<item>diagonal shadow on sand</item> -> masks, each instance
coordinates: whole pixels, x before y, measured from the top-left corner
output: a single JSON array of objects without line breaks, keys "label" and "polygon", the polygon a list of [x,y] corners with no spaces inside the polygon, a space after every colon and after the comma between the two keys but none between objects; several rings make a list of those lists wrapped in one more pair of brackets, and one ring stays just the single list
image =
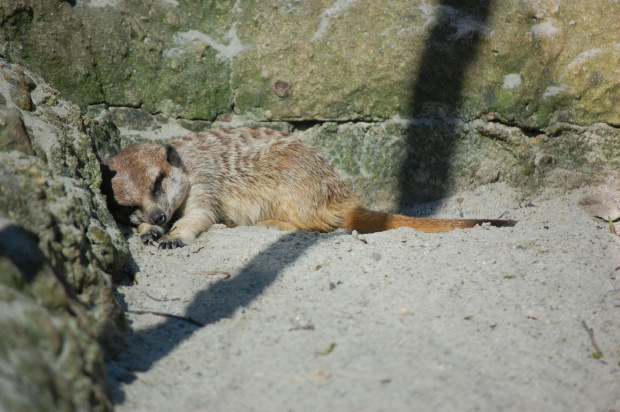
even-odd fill
[{"label": "diagonal shadow on sand", "polygon": [[[310,248],[321,241],[342,235],[349,232],[338,232],[323,234],[294,231],[284,234],[279,240],[257,255],[235,277],[216,281],[208,288],[197,293],[185,312],[185,316],[195,320],[206,326],[233,315],[235,311],[250,304],[268,288],[286,267],[293,263]],[[121,354],[119,360],[113,363],[108,363],[108,373],[115,403],[122,403],[124,398],[120,385],[131,382],[136,378],[135,373],[148,370],[155,362],[169,354],[174,348],[194,334],[200,327],[179,319],[166,318],[166,320],[151,328],[132,333],[128,336],[127,343],[131,348],[140,347],[139,355],[135,357],[135,350],[127,358]]]}]

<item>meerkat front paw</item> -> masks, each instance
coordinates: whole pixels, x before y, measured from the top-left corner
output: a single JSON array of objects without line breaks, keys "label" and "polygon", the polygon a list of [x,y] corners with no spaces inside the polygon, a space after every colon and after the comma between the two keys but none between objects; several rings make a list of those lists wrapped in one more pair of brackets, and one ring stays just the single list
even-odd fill
[{"label": "meerkat front paw", "polygon": [[151,243],[155,241],[161,237],[165,234],[165,230],[161,227],[143,223],[138,227],[138,231],[140,238],[143,243]]},{"label": "meerkat front paw", "polygon": [[177,239],[161,240],[159,243],[158,248],[163,249],[173,249],[178,247],[178,248],[186,246],[185,241],[184,243],[182,239],[179,238],[175,238]]},{"label": "meerkat front paw", "polygon": [[179,247],[183,247],[190,244],[196,237],[190,234],[183,235],[178,233],[179,232],[174,230],[162,237],[159,242],[159,248],[166,249],[173,249]]}]

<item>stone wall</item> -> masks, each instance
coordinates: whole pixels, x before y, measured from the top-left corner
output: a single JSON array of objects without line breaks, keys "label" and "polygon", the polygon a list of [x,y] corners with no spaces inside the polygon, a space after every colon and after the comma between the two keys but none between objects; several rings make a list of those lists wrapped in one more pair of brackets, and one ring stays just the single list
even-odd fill
[{"label": "stone wall", "polygon": [[[0,51],[11,61],[22,63],[43,76],[67,98],[79,104],[84,111],[94,104],[173,119],[189,129],[211,127],[211,122],[241,116],[243,124],[287,122],[283,128],[308,130],[308,141],[317,144],[363,194],[392,204],[442,196],[454,186],[476,185],[498,180],[529,187],[545,184],[571,186],[599,180],[619,169],[620,73],[619,3],[602,0],[564,3],[557,0],[399,1],[346,0],[314,1],[170,1],[92,0],[26,2],[22,0],[8,0],[0,20]],[[144,118],[136,117],[127,126],[140,130]]]},{"label": "stone wall", "polygon": [[498,118],[529,128],[543,128],[554,122],[620,124],[619,97],[620,28],[618,3],[605,0],[562,2],[558,0],[526,1],[499,0],[459,1],[381,1],[359,0],[316,1],[171,1],[91,0],[26,2],[22,0],[7,0],[0,23],[3,54],[13,61],[19,61],[41,74],[66,97],[84,106],[95,103],[136,107],[190,119],[212,119],[233,109],[236,113],[258,112],[262,119],[293,120],[384,120],[397,116],[405,118],[417,117],[423,105],[439,105],[458,110],[466,120],[492,113]]},{"label": "stone wall", "polygon": [[572,186],[599,180],[618,170],[620,141],[620,37],[619,3],[605,0],[564,2],[558,0],[396,1],[353,0],[307,1],[104,0],[46,1],[5,0],[0,16],[0,52],[12,62],[18,62],[38,73],[86,112],[93,105],[143,114],[122,119],[126,128],[143,131],[145,117],[167,118],[193,131],[240,116],[245,124],[286,122],[281,128],[309,131],[307,140],[320,146],[363,195],[392,204],[443,196],[451,188],[502,180],[529,188],[544,184]]}]

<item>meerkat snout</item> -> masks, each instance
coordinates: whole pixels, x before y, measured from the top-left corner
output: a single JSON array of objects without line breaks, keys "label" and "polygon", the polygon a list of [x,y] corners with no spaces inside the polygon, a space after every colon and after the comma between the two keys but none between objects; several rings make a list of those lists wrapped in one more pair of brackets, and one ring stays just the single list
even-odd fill
[{"label": "meerkat snout", "polygon": [[165,223],[167,219],[167,218],[166,214],[162,211],[160,209],[149,214],[149,223],[153,225],[161,225]]}]

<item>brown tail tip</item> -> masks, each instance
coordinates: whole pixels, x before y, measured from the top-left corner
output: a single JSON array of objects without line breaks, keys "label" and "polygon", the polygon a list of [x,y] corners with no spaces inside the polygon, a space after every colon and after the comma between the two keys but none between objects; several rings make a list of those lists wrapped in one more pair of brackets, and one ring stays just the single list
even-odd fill
[{"label": "brown tail tip", "polygon": [[482,225],[489,225],[495,227],[514,227],[518,222],[513,220],[489,219],[441,219],[413,218],[420,222],[426,223],[422,225],[405,225],[421,231],[432,233],[433,232],[441,232],[450,231],[456,229],[464,229]]},{"label": "brown tail tip", "polygon": [[480,220],[478,224],[490,223],[492,225],[490,226],[499,227],[514,227],[517,223],[519,221],[511,220],[506,220],[496,219],[486,220],[482,219],[484,220]]}]

